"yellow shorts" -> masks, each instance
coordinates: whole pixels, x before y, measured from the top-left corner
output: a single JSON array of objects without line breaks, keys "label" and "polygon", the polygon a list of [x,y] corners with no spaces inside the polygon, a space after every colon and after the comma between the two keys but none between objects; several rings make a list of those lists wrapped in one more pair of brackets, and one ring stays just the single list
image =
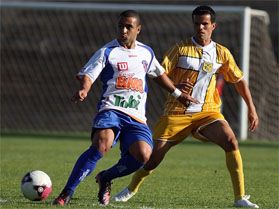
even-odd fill
[{"label": "yellow shorts", "polygon": [[209,141],[206,137],[200,134],[199,131],[204,127],[218,120],[225,120],[223,115],[219,112],[198,112],[200,113],[195,113],[180,115],[174,115],[162,116],[159,120],[155,126],[153,133],[153,139],[155,140],[168,141],[178,143],[182,142],[185,139],[191,134],[196,138],[203,141]]}]

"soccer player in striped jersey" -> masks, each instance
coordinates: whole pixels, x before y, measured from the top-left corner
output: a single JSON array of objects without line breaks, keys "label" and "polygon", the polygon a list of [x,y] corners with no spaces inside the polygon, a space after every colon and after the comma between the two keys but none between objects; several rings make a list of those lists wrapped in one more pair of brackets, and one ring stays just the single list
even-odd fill
[{"label": "soccer player in striped jersey", "polygon": [[[211,36],[216,26],[215,19],[215,12],[211,7],[205,6],[199,6],[192,12],[192,19],[195,33],[191,38],[176,44],[167,52],[163,60],[163,65],[168,75],[177,86],[188,82],[188,86],[184,91],[189,91],[191,95],[199,101],[199,103],[192,103],[187,107],[183,106],[171,97],[166,100],[164,112],[155,127],[153,136],[154,142],[154,147],[153,152],[148,162],[134,174],[131,183],[113,198],[117,201],[126,201],[135,195],[144,179],[161,163],[167,153],[174,145],[178,144],[191,134],[196,138],[206,142],[209,141],[219,145],[225,152],[226,164],[231,177],[234,194],[234,205],[238,207],[258,208],[257,205],[249,201],[249,195],[245,195],[243,167],[237,139],[231,128],[220,111],[221,102],[216,85],[216,75],[221,74],[227,82],[233,83],[237,91],[245,101],[248,108],[249,130],[253,131],[257,128],[259,121],[249,88],[243,77],[242,73],[236,64],[233,57],[228,49],[212,40]],[[189,88],[189,83],[193,83],[192,87]]]},{"label": "soccer player in striped jersey", "polygon": [[152,152],[153,142],[150,130],[146,123],[146,118],[145,113],[147,93],[148,87],[147,88],[146,76],[152,77],[155,81],[169,92],[178,100],[185,105],[189,105],[189,102],[198,102],[188,94],[182,92],[176,88],[164,72],[163,68],[158,62],[151,48],[144,44],[137,41],[136,39],[141,29],[140,18],[137,12],[133,10],[127,10],[120,14],[118,25],[118,34],[116,39],[108,43],[94,54],[77,76],[81,84],[80,89],[76,92],[72,98],[73,102],[84,101],[92,85],[99,75],[103,84],[103,93],[100,101],[98,105],[98,112],[93,121],[91,138],[92,144],[78,159],[72,171],[64,188],[60,194],[53,202],[53,204],[63,206],[69,203],[74,192],[82,180],[93,172],[98,161],[120,140],[121,157],[119,161],[112,167],[99,173],[95,178],[99,186],[98,200],[100,204],[105,205],[109,204],[111,187],[111,182],[113,179],[127,175],[137,170],[147,162]]}]

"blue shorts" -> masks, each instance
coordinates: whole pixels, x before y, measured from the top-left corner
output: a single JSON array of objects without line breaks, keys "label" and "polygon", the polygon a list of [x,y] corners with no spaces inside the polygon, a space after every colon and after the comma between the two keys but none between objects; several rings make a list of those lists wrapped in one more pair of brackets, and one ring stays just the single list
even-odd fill
[{"label": "blue shorts", "polygon": [[120,143],[121,154],[124,155],[128,152],[129,148],[134,142],[139,141],[144,141],[150,145],[153,149],[153,144],[152,135],[151,131],[147,125],[136,121],[128,115],[119,111],[115,110],[108,110],[106,111],[99,112],[96,116],[93,121],[92,129],[92,133],[94,133],[96,129],[112,128],[114,130],[115,136],[114,142],[112,146],[116,144],[119,139]]}]

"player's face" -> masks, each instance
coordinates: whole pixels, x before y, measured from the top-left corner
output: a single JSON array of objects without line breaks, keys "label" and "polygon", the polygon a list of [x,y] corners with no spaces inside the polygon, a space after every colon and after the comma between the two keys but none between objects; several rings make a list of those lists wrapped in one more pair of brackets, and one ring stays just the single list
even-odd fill
[{"label": "player's face", "polygon": [[133,48],[135,47],[135,43],[137,36],[140,32],[141,28],[141,25],[138,24],[138,22],[137,18],[131,17],[125,17],[120,19],[118,23],[118,36],[117,38],[119,42],[123,47],[128,48]]},{"label": "player's face", "polygon": [[211,40],[211,37],[212,33],[216,27],[216,23],[212,23],[211,20],[211,16],[208,14],[204,14],[206,15],[194,15],[193,19],[194,29],[194,33],[195,31],[194,37],[198,44],[204,46],[209,44]]}]

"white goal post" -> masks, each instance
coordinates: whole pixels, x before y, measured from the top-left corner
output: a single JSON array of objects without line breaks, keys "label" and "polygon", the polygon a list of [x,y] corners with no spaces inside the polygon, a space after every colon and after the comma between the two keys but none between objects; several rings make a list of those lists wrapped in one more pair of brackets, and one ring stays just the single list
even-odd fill
[{"label": "white goal post", "polygon": [[[162,5],[140,4],[127,4],[105,3],[77,3],[55,2],[11,2],[5,1],[1,3],[1,8],[16,8],[39,9],[64,10],[99,11],[121,11],[127,9],[134,9],[138,11],[151,12],[160,12],[177,13],[190,12],[197,6],[193,5]],[[251,19],[251,15],[258,15],[263,17],[268,25],[269,21],[269,17],[266,11],[258,10],[254,10],[249,7],[241,6],[211,6],[217,12],[226,12],[238,14],[241,16],[242,24],[239,29],[240,31],[240,40],[241,44],[240,55],[240,67],[244,73],[244,77],[247,82],[249,82],[249,72],[250,50],[250,39]],[[240,116],[239,139],[244,141],[247,137],[248,126],[247,113],[247,108],[245,102],[240,98],[240,110],[239,112]]]}]

